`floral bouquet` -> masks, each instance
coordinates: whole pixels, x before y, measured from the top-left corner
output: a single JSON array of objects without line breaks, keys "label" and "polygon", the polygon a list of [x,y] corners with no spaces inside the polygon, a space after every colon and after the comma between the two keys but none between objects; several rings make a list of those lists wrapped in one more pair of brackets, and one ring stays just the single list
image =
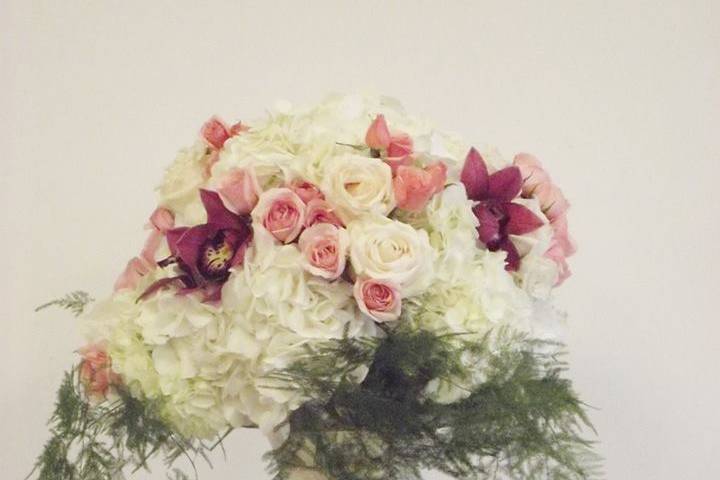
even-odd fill
[{"label": "floral bouquet", "polygon": [[198,141],[178,154],[159,188],[158,206],[149,218],[147,242],[118,278],[112,296],[86,309],[92,298],[82,291],[48,303],[70,309],[79,317],[88,344],[79,350],[80,362],[65,375],[50,424],[51,434],[31,476],[44,480],[117,479],[147,466],[149,458],[163,456],[171,478],[189,478],[174,461],[186,459],[186,472],[236,428],[257,428],[269,438],[268,469],[275,479],[420,479],[423,469],[439,470],[457,478],[585,479],[595,475],[598,462],[584,433],[589,426],[583,405],[563,375],[562,347],[554,331],[563,316],[550,305],[551,294],[570,274],[565,258],[575,252],[565,219],[569,203],[536,158],[521,152],[509,162],[493,149],[471,147],[458,138],[409,115],[392,99],[340,95],[306,110],[280,104],[262,121],[229,125],[214,117],[202,126]]}]

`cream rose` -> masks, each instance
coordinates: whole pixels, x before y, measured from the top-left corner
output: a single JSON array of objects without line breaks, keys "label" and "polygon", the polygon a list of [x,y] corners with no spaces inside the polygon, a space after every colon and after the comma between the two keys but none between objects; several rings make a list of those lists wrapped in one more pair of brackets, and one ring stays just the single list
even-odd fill
[{"label": "cream rose", "polygon": [[395,204],[392,182],[392,173],[390,167],[378,159],[354,155],[333,158],[324,173],[323,190],[330,204],[336,207],[340,217],[346,224],[350,221],[369,214],[386,215],[394,208]]},{"label": "cream rose", "polygon": [[336,279],[345,271],[347,250],[349,245],[349,238],[345,229],[328,223],[318,223],[308,228],[301,234],[298,245],[302,255],[302,264],[305,270],[314,275],[330,280]]},{"label": "cream rose", "polygon": [[411,296],[422,292],[429,284],[432,278],[435,253],[430,245],[427,233],[422,230],[417,230],[407,224],[382,217],[375,217],[352,223],[349,227],[351,242],[350,253],[351,263],[356,274],[378,280],[385,280],[393,283],[401,289],[403,297]]},{"label": "cream rose", "polygon": [[287,188],[274,188],[262,193],[256,206],[251,213],[254,225],[263,227],[282,243],[290,243],[299,235],[304,225],[305,211],[305,205],[298,195]]}]

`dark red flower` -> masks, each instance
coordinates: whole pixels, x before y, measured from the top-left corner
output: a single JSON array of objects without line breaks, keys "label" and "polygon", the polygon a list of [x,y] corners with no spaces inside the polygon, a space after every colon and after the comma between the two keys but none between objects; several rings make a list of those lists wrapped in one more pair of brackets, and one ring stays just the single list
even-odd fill
[{"label": "dark red flower", "polygon": [[508,235],[521,235],[529,233],[543,225],[543,221],[531,211],[522,205],[512,202],[520,193],[523,181],[519,168],[514,166],[507,167],[490,175],[486,164],[477,150],[472,147],[467,156],[460,177],[470,199],[479,202],[472,208],[479,222],[478,232],[481,242],[491,251],[503,250],[507,253],[506,266],[507,271],[516,271],[520,264],[520,255]]},{"label": "dark red flower", "polygon": [[172,256],[159,262],[158,266],[165,267],[176,263],[180,271],[179,275],[159,280],[153,284],[141,295],[140,300],[159,290],[174,285],[193,290],[201,288],[206,289],[209,298],[215,298],[219,292],[219,286],[228,278],[230,268],[242,263],[246,249],[252,237],[251,221],[249,216],[236,214],[226,208],[217,192],[200,189],[201,200],[207,213],[207,222],[193,227],[181,227],[172,229],[167,232],[167,241]]}]

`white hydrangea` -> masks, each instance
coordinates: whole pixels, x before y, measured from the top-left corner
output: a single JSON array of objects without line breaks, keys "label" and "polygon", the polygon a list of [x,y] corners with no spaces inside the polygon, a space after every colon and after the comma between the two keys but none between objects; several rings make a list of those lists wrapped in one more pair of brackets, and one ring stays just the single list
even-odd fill
[{"label": "white hydrangea", "polygon": [[199,199],[198,189],[204,186],[207,179],[206,168],[207,147],[203,142],[198,141],[193,145],[180,151],[166,172],[162,182],[158,189],[159,197],[159,205],[174,212],[176,223],[184,225],[191,225],[204,222],[205,216],[205,211]]}]

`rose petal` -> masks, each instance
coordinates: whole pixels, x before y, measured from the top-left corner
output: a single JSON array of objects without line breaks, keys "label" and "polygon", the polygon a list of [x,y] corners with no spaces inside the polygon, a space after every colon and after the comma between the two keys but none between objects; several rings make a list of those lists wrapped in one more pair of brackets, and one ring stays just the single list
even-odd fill
[{"label": "rose petal", "polygon": [[523,235],[532,232],[543,225],[543,221],[530,210],[522,205],[514,203],[504,203],[503,208],[508,217],[508,222],[505,228],[508,234],[517,235]]},{"label": "rose petal", "polygon": [[461,182],[465,185],[468,198],[475,200],[481,200],[487,198],[489,183],[488,172],[487,167],[479,152],[473,146],[467,155],[465,161],[460,177]]},{"label": "rose petal", "polygon": [[488,197],[498,201],[504,201],[508,202],[517,197],[521,190],[523,181],[521,173],[518,167],[512,166],[498,171],[490,175],[488,183]]}]

